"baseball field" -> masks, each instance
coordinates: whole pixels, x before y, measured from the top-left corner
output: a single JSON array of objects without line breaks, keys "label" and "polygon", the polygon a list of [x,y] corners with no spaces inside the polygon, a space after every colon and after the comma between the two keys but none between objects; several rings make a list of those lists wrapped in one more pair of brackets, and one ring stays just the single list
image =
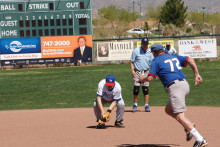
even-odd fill
[{"label": "baseball field", "polygon": [[[130,112],[133,100],[132,95],[132,80],[129,63],[119,65],[81,66],[74,67],[58,68],[30,69],[8,70],[0,71],[0,81],[1,85],[0,92],[0,116],[1,120],[0,131],[0,146],[7,147],[58,147],[62,146],[67,147],[107,146],[130,147],[176,147],[174,146],[188,147],[192,146],[195,140],[188,142],[185,141],[185,135],[182,127],[173,119],[165,114],[164,108],[168,100],[168,96],[159,80],[155,80],[150,83],[150,105],[152,112],[148,113],[144,111],[142,94],[140,94],[138,112],[134,113]],[[186,101],[188,110],[186,114],[192,121],[196,123],[196,127],[201,134],[207,139],[210,147],[220,147],[219,132],[220,119],[219,115],[220,111],[220,89],[220,78],[218,78],[220,71],[220,65],[218,61],[213,61],[205,62],[196,62],[200,73],[203,78],[203,83],[198,86],[194,86],[194,77],[193,73],[189,67],[183,69],[186,77],[190,85],[190,93]],[[108,74],[114,74],[117,81],[121,84],[122,90],[122,96],[126,105],[124,119],[125,128],[121,129],[115,128],[113,126],[115,119],[115,109],[112,113],[112,117],[105,130],[98,130],[94,127],[97,125],[92,107],[95,99],[98,82]]]}]

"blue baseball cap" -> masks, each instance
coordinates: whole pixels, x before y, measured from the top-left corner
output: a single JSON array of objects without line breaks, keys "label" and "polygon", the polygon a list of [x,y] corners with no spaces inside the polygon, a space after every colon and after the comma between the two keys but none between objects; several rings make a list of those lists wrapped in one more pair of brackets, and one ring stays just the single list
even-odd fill
[{"label": "blue baseball cap", "polygon": [[146,38],[142,38],[141,43],[142,44],[149,44],[149,42],[148,38],[144,37]]},{"label": "blue baseball cap", "polygon": [[170,42],[167,42],[166,45],[171,45]]},{"label": "blue baseball cap", "polygon": [[114,86],[115,84],[115,79],[114,75],[107,75],[106,78],[106,86]]},{"label": "blue baseball cap", "polygon": [[159,43],[156,43],[152,45],[151,48],[151,52],[154,52],[159,50],[163,50],[163,45]]}]

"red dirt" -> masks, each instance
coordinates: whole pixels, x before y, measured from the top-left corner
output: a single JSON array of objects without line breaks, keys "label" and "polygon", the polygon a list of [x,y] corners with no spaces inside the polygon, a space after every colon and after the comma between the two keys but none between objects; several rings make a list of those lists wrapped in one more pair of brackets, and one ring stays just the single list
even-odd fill
[{"label": "red dirt", "polygon": [[[110,122],[105,125],[109,126],[105,129],[96,129],[95,117],[92,108],[52,109],[30,110],[8,111],[0,111],[1,124],[0,127],[0,146],[3,147],[89,147],[165,147],[192,147],[195,140],[193,139],[189,142],[185,142],[185,134],[182,127],[172,118],[165,114],[164,107],[151,107],[151,113],[144,112],[144,107],[138,107],[139,111],[134,113],[130,112],[131,108],[126,106],[124,120],[125,128],[115,128],[113,127],[115,119],[115,109],[112,113]],[[220,129],[220,107],[189,107],[186,115],[189,119],[196,123],[197,130],[205,137],[208,142],[210,147],[220,147],[220,137],[219,133]]]}]

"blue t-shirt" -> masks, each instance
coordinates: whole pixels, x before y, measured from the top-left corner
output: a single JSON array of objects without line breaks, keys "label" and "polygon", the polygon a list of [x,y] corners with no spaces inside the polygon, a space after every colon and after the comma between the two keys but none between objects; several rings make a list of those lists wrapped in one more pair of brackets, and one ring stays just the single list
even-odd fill
[{"label": "blue t-shirt", "polygon": [[143,51],[142,47],[138,47],[134,49],[132,53],[130,61],[131,60],[134,64],[134,69],[137,70],[141,71],[143,70],[147,70],[150,66],[153,59],[154,58],[152,52],[151,54],[151,50],[149,48],[146,52],[144,51]]},{"label": "blue t-shirt", "polygon": [[185,79],[184,72],[183,74],[182,67],[187,67],[188,58],[190,57],[184,56],[174,55],[170,55],[163,53],[162,54],[154,58],[153,62],[152,60],[151,68],[149,74],[155,78],[157,78],[158,75],[160,79],[164,86],[165,87],[171,82],[178,79]]}]

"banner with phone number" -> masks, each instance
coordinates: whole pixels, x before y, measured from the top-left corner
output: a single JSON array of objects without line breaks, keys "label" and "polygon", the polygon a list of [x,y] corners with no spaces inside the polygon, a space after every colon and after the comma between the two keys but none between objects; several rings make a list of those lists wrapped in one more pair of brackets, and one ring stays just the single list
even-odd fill
[{"label": "banner with phone number", "polygon": [[[59,62],[64,63],[69,63],[73,62],[74,50],[79,47],[78,38],[82,36],[57,36],[53,37],[46,37],[24,38],[2,39],[0,39],[1,66],[10,65],[17,65],[38,64],[55,63]],[[86,40],[86,45],[92,47],[92,35],[82,35]]]}]

